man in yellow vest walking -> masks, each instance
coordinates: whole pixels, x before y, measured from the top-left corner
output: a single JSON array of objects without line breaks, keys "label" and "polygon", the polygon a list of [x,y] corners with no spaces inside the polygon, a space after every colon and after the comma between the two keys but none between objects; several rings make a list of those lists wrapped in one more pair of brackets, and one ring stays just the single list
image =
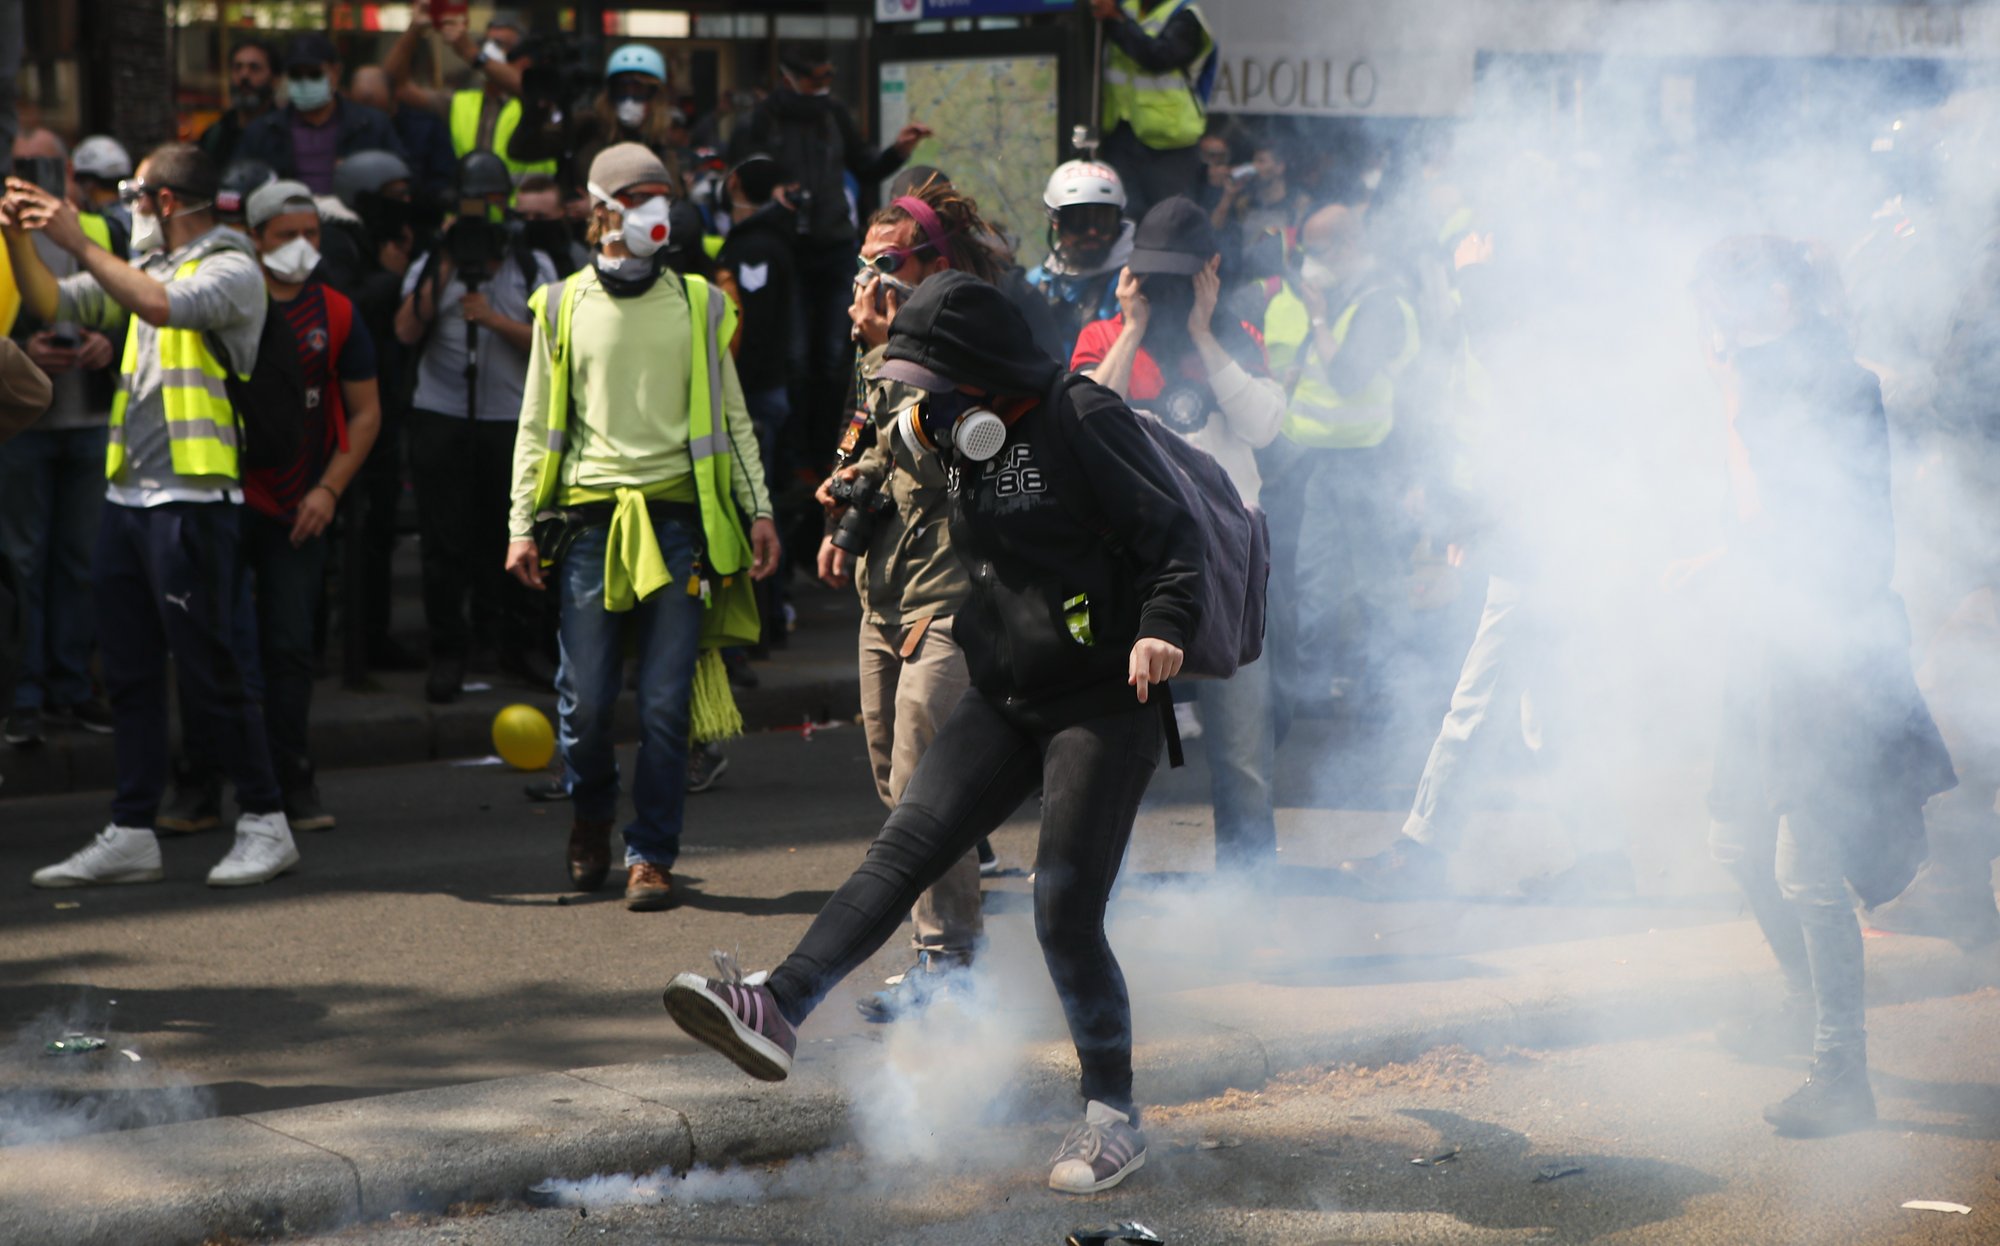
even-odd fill
[{"label": "man in yellow vest walking", "polygon": [[1201,13],[1192,0],[1091,0],[1092,16],[1101,22],[1108,43],[1101,72],[1100,157],[1117,171],[1127,193],[1126,216],[1138,221],[1154,203],[1175,195],[1193,195],[1203,172],[1198,147],[1206,127],[1206,103],[1217,63],[1216,46]]},{"label": "man in yellow vest walking", "polygon": [[[207,876],[212,887],[262,883],[293,867],[298,859],[267,749],[261,705],[247,694],[231,630],[238,575],[241,426],[224,385],[228,373],[246,377],[254,366],[267,305],[260,266],[248,239],[216,221],[217,170],[207,154],[193,144],[169,144],[150,155],[120,190],[133,219],[133,266],[88,239],[72,207],[27,182],[9,179],[0,224],[26,306],[43,318],[106,327],[130,311],[120,387],[111,412],[106,459],[107,491],[93,568],[102,665],[115,721],[117,784],[110,825],[80,852],[32,876],[37,887],[157,881],[163,874],[153,821],[168,774],[167,660],[174,659],[184,719],[214,745],[235,784],[242,812],[231,851]],[[36,231],[79,261],[82,271],[58,281],[39,258],[30,235]]]},{"label": "man in yellow vest walking", "polygon": [[[627,907],[640,912],[667,908],[683,820],[690,718],[697,655],[716,612],[743,601],[746,579],[766,579],[778,565],[779,543],[754,429],[727,345],[735,331],[736,310],[725,295],[698,277],[681,278],[660,263],[669,236],[670,172],[648,147],[626,142],[604,149],[589,166],[594,264],[536,292],[530,363],[517,434],[507,570],[534,589],[553,579],[560,594],[559,740],[575,816],[568,848],[571,881],[581,890],[595,890],[606,878],[620,783],[611,733],[622,677],[625,622],[637,636],[641,740],[633,786],[635,818],[624,830]],[[755,602],[746,603],[754,640]]]}]

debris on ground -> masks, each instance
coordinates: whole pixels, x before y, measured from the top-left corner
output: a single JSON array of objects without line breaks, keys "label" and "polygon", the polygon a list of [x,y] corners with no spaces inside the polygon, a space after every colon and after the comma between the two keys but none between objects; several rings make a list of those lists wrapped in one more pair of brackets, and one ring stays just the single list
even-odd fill
[{"label": "debris on ground", "polygon": [[1550,1164],[1541,1168],[1533,1179],[1533,1183],[1543,1183],[1555,1181],[1570,1176],[1585,1172],[1584,1166],[1575,1164]]},{"label": "debris on ground", "polygon": [[1412,1157],[1410,1164],[1421,1167],[1435,1167],[1454,1160],[1461,1154],[1461,1148],[1453,1146],[1432,1155]]},{"label": "debris on ground", "polygon": [[137,1063],[142,1061],[142,1057],[133,1049],[128,1048],[124,1049],[120,1049],[120,1053],[131,1061]]},{"label": "debris on ground", "polygon": [[1240,1138],[1222,1136],[1203,1138],[1199,1144],[1199,1149],[1207,1151],[1238,1148],[1243,1144]]},{"label": "debris on ground", "polygon": [[1303,1098],[1353,1099],[1384,1091],[1454,1094],[1468,1091],[1488,1081],[1492,1064],[1524,1063],[1539,1058],[1535,1054],[1510,1047],[1488,1056],[1455,1044],[1434,1048],[1406,1062],[1321,1064],[1279,1074],[1257,1090],[1230,1089],[1208,1099],[1189,1104],[1148,1107],[1147,1120],[1161,1123],[1209,1112],[1266,1107]]},{"label": "debris on ground", "polygon": [[1149,1228],[1135,1221],[1128,1221],[1089,1228],[1084,1228],[1071,1231],[1064,1240],[1064,1246],[1106,1246],[1117,1243],[1132,1243],[1138,1246],[1161,1246],[1166,1240]]},{"label": "debris on ground", "polygon": [[1905,1209],[1931,1211],[1964,1215],[1969,1215],[1972,1209],[1968,1206],[1958,1203],[1929,1200],[1911,1200],[1900,1205]]},{"label": "debris on ground", "polygon": [[103,1038],[76,1033],[69,1033],[48,1042],[45,1046],[45,1054],[53,1056],[89,1053],[103,1049],[107,1044]]}]

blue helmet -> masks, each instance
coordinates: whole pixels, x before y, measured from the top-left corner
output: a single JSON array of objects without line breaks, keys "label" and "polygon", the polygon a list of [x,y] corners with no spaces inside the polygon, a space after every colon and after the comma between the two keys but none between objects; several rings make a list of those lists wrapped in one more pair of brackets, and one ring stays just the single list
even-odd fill
[{"label": "blue helmet", "polygon": [[665,61],[660,52],[650,46],[635,43],[622,46],[613,51],[607,63],[605,76],[607,80],[620,74],[635,73],[650,77],[662,83],[667,79]]}]

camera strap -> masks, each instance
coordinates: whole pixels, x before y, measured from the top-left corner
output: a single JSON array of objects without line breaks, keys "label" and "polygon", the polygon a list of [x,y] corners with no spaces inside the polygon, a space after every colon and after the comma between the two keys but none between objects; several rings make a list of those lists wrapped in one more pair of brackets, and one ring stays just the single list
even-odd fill
[{"label": "camera strap", "polygon": [[911,660],[918,650],[934,618],[927,617],[913,624],[906,630],[899,651],[899,657],[905,661]]}]

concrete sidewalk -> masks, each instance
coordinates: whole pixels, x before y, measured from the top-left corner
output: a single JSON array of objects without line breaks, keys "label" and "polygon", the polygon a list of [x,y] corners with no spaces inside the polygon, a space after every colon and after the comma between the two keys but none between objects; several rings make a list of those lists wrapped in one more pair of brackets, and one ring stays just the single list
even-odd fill
[{"label": "concrete sidewalk", "polygon": [[[459,1201],[517,1197],[543,1178],[773,1159],[816,1151],[852,1138],[851,1095],[891,1053],[888,1031],[816,1040],[809,1026],[792,1080],[778,1087],[752,1082],[712,1053],[462,1085],[188,1123],[0,1151],[0,1238],[11,1243],[196,1243],[213,1236],[256,1237],[311,1230]],[[1775,974],[1753,926],[1741,919],[1464,955],[1431,972],[1268,947],[1233,965],[1201,958],[1201,930],[1146,930],[1147,921],[1183,924],[1169,892],[1134,897],[1121,928],[1136,1000],[1137,1090],[1141,1103],[1181,1103],[1310,1065],[1399,1059],[1440,1043],[1529,1046],[1701,1029],[1775,988]],[[1968,957],[1940,941],[1888,936],[1870,940],[1870,1000],[1876,1004],[1989,987],[2000,978],[1993,956]],[[1009,1118],[1073,1117],[1075,1062],[1057,1016],[1047,1008],[1018,1021],[1032,1032],[1023,1064],[991,1096]],[[1146,990],[1169,969],[1184,989]],[[997,996],[1012,1000],[1017,983],[1000,982]],[[1020,956],[1000,960],[1025,974]]]},{"label": "concrete sidewalk", "polygon": [[[465,695],[450,705],[432,705],[423,697],[424,672],[374,673],[367,689],[348,689],[334,676],[316,683],[311,732],[314,757],[322,771],[481,756],[492,753],[491,721],[500,708],[516,702],[532,703],[554,718],[554,690],[531,688],[508,675],[467,673]],[[752,664],[761,686],[734,691],[748,731],[796,727],[803,721],[849,720],[859,712],[858,678],[854,654],[859,605],[851,591],[825,589],[799,580],[795,601],[800,623],[786,647],[773,650],[771,660]],[[111,788],[115,781],[112,738],[76,731],[52,732],[44,744],[26,750],[0,746],[0,800]],[[637,739],[636,701],[629,696],[620,699],[617,723],[619,740]]]}]

